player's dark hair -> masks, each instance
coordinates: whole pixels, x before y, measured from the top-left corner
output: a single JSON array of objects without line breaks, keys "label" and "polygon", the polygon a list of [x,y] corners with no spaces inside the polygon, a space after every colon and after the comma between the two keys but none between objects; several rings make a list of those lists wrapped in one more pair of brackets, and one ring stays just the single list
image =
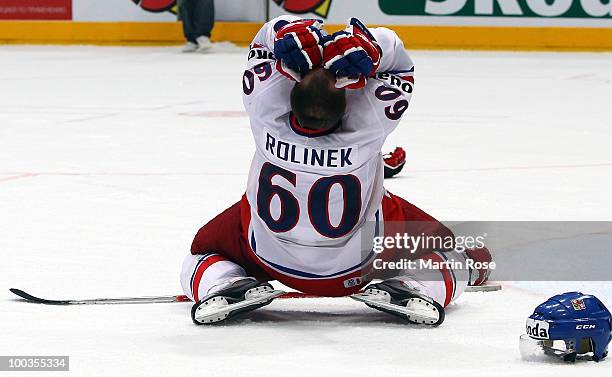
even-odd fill
[{"label": "player's dark hair", "polygon": [[336,79],[332,73],[322,68],[316,68],[305,75],[300,82],[295,84],[291,92],[290,100],[292,110],[298,121],[302,127],[314,130],[329,130],[336,126],[342,118],[345,112],[346,106],[345,91],[335,87]]}]

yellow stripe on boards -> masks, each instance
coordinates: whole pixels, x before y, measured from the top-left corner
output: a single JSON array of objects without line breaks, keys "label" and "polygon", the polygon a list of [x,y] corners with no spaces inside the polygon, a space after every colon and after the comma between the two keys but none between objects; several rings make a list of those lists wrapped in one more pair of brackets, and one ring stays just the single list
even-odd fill
[{"label": "yellow stripe on boards", "polygon": [[[540,27],[449,26],[419,26],[392,25],[386,26],[396,31],[407,47],[413,49],[466,49],[489,50],[537,50],[612,51],[612,28]],[[112,45],[160,45],[179,44],[183,42],[181,24],[170,22],[81,22],[59,21],[0,21],[0,43],[23,44],[89,44]],[[262,25],[257,23],[227,22],[216,22],[212,37],[213,41],[228,41],[241,45],[247,45]],[[342,29],[344,25],[326,25],[330,32]]]}]

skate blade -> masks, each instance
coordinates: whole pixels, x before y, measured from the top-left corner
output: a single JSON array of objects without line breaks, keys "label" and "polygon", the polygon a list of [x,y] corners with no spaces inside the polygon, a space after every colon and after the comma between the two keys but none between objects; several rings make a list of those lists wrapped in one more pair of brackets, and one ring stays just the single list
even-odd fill
[{"label": "skate blade", "polygon": [[196,321],[202,324],[209,324],[219,322],[224,320],[234,312],[243,309],[251,307],[254,309],[268,304],[276,298],[286,293],[280,290],[272,290],[267,287],[257,287],[246,291],[244,300],[236,303],[230,304],[226,298],[222,296],[214,297],[201,303],[197,309],[194,317]]},{"label": "skate blade", "polygon": [[439,324],[440,316],[439,310],[432,304],[421,298],[417,297],[411,298],[406,301],[406,306],[397,305],[391,303],[391,296],[386,292],[380,290],[377,294],[360,293],[349,296],[356,301],[363,302],[370,306],[399,314],[409,321],[416,324],[433,325]]}]

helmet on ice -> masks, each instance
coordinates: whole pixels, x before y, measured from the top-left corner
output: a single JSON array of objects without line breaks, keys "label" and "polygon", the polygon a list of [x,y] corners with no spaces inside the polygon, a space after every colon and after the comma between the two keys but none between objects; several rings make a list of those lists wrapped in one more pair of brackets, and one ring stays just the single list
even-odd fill
[{"label": "helmet on ice", "polygon": [[607,356],[609,344],[612,338],[612,317],[609,311],[601,301],[593,295],[589,295],[578,292],[569,292],[554,296],[538,306],[526,320],[526,333],[520,337],[520,351],[524,359],[532,360],[542,355],[550,355],[559,357],[566,361],[574,362],[577,358],[598,361]]}]

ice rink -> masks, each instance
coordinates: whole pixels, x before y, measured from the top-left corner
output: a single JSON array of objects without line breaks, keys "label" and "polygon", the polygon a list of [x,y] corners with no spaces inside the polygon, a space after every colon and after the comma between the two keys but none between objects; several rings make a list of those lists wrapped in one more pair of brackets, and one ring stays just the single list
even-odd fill
[{"label": "ice rink", "polygon": [[[14,286],[50,298],[74,298],[181,294],[178,276],[181,263],[199,226],[239,199],[245,188],[248,169],[254,148],[241,99],[241,80],[247,50],[220,44],[208,55],[181,55],[176,47],[156,48],[0,46],[0,324],[0,355],[71,355],[70,375],[81,376],[526,376],[612,375],[612,360],[574,365],[526,363],[519,359],[518,338],[524,331],[525,318],[552,292],[583,289],[598,296],[612,309],[612,283],[565,284],[556,290],[553,284],[506,285],[500,293],[467,293],[448,309],[445,324],[435,329],[406,325],[347,298],[279,300],[243,321],[225,326],[196,328],[189,319],[190,304],[86,307],[46,307],[17,302],[7,289]],[[414,51],[416,82],[414,99],[398,130],[387,140],[389,150],[400,144],[407,150],[408,160],[402,176],[386,182],[387,188],[443,220],[612,220],[612,54],[564,53],[443,52]]]}]

